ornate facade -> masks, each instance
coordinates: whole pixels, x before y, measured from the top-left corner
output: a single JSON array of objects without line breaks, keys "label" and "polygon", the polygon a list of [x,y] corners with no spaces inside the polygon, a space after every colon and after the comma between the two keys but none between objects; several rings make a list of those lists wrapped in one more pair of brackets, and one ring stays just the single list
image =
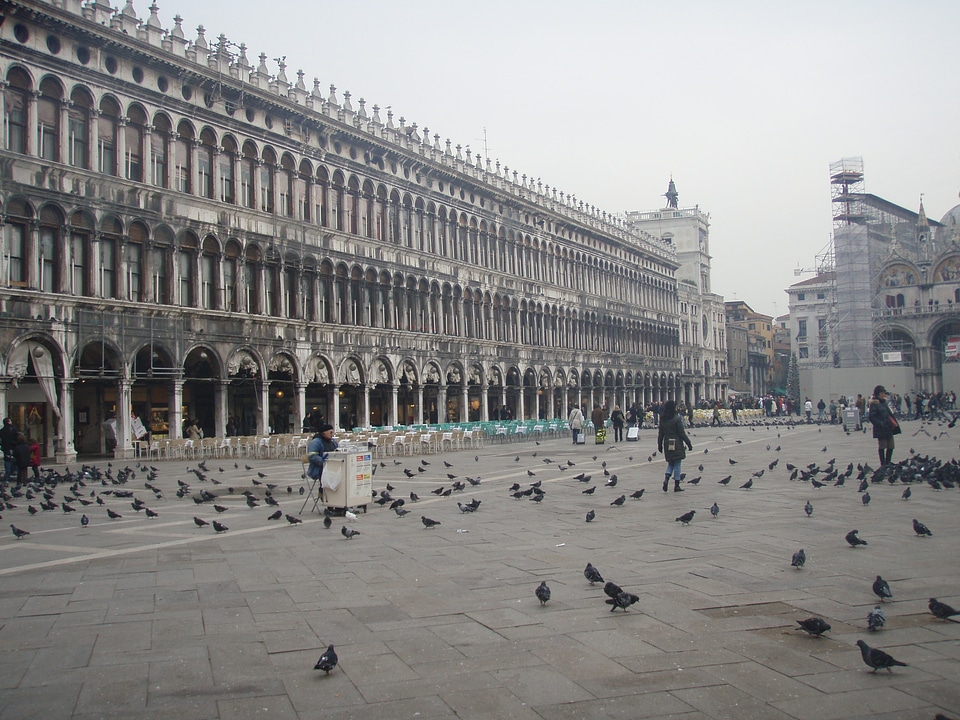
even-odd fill
[{"label": "ornate facade", "polygon": [[[156,437],[179,437],[183,420],[196,417],[206,435],[223,435],[229,419],[239,434],[293,431],[314,407],[339,427],[478,420],[509,414],[519,418],[566,416],[570,404],[646,402],[679,396],[679,349],[676,249],[583,202],[422,130],[336,90],[306,89],[302,72],[290,83],[283,62],[272,75],[262,55],[256,67],[225,36],[208,44],[202,26],[193,42],[186,39],[179,18],[165,31],[154,4],[147,19],[138,18],[130,1],[119,11],[106,0],[6,1],[0,32],[3,134],[0,152],[0,401],[9,414],[61,460],[106,451],[109,417],[136,414]],[[129,422],[116,422],[116,455],[132,453]]]}]

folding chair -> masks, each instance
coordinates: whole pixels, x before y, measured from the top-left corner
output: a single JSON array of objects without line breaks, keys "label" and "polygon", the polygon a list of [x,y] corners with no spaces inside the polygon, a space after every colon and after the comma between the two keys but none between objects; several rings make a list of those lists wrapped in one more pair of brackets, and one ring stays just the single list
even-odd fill
[{"label": "folding chair", "polygon": [[314,479],[306,472],[309,468],[309,456],[305,453],[301,458],[303,473],[302,478],[309,481],[309,487],[300,511],[301,515],[308,503],[313,499],[313,505],[310,513],[319,512],[318,506],[323,497],[322,492],[322,486],[320,486],[320,478]]}]

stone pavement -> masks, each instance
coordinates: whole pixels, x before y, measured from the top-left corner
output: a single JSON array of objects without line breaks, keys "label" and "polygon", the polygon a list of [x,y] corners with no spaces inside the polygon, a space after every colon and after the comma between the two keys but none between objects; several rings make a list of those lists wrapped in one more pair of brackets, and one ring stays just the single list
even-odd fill
[{"label": "stone pavement", "polygon": [[[218,487],[186,473],[196,462],[157,462],[162,501],[143,488],[143,471],[127,484],[160,516],[152,520],[90,484],[123,519],[110,521],[100,505],[28,516],[23,498],[2,516],[31,534],[18,542],[9,532],[0,541],[0,718],[551,718],[797,718],[933,718],[937,712],[960,717],[960,625],[936,620],[925,608],[930,596],[960,607],[958,492],[914,485],[911,500],[900,500],[901,486],[874,485],[865,507],[852,477],[841,489],[788,480],[787,464],[868,462],[876,467],[875,440],[832,427],[694,429],[694,450],[683,464],[688,478],[703,477],[683,493],[661,492],[664,462],[655,456],[655,430],[642,430],[640,442],[575,447],[566,439],[522,442],[429,456],[426,471],[408,480],[401,470],[416,470],[420,458],[386,459],[373,480],[376,490],[391,482],[394,496],[421,495],[404,519],[376,505],[350,525],[362,534],[349,541],[308,512],[299,526],[266,519],[273,507],[248,508],[241,494],[260,470],[274,484],[284,513],[300,514],[300,464],[292,460],[207,460]],[[953,458],[960,432],[908,421],[894,459],[907,458],[909,449]],[[587,562],[641,600],[627,611],[610,612],[601,585],[589,585],[582,574]],[[886,603],[887,627],[875,635],[866,631],[866,614],[876,603],[870,587],[877,573],[890,582],[895,601]],[[855,644],[861,638],[910,665],[871,675]],[[227,513],[174,496],[177,479],[216,492]],[[450,484],[447,474],[482,476],[482,485],[443,499],[429,491]],[[328,676],[311,669],[327,643],[335,643],[341,665]],[[798,632],[796,620],[822,616],[833,628],[822,640]],[[512,499],[507,486],[542,481],[544,502]],[[194,515],[229,526],[222,535],[194,525]],[[843,537],[855,527],[870,545],[852,550]],[[802,571],[790,567],[791,554],[803,546],[808,559]],[[461,516],[455,501],[481,500],[478,512]],[[533,592],[544,579],[553,597],[542,607]],[[617,508],[610,502],[641,487],[646,494]],[[931,539],[913,535],[913,517],[932,528]],[[603,463],[620,478],[616,488],[604,488]],[[688,527],[673,519],[692,508],[697,514]],[[594,476],[588,485],[572,479],[579,471]],[[749,491],[738,486],[764,468]],[[420,514],[443,523],[425,530]],[[80,528],[80,510],[90,516],[90,527]],[[807,499],[815,506],[812,518],[802,512]],[[708,509],[716,500],[721,511],[715,520]]]}]

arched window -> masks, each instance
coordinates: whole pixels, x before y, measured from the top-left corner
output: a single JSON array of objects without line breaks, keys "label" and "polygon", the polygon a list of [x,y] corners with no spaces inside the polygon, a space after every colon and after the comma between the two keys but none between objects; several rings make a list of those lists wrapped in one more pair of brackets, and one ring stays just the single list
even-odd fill
[{"label": "arched window", "polygon": [[343,231],[344,227],[344,197],[343,176],[338,170],[334,175],[332,184],[331,211],[332,214],[331,225],[334,229]]},{"label": "arched window", "polygon": [[222,268],[223,276],[224,300],[224,309],[230,312],[235,312],[239,310],[237,293],[238,271],[240,259],[240,248],[236,243],[232,242],[226,246]]},{"label": "arched window", "polygon": [[24,154],[28,152],[29,133],[27,125],[29,93],[31,86],[30,79],[26,72],[18,68],[14,68],[7,75],[7,85],[3,92],[4,100],[6,135],[6,148],[13,152]]},{"label": "arched window", "polygon": [[149,254],[150,271],[153,288],[152,300],[159,304],[172,304],[170,276],[171,277],[170,267],[172,263],[174,239],[172,230],[165,226],[161,226],[154,232],[154,241]]},{"label": "arched window", "polygon": [[44,292],[55,293],[62,292],[61,265],[64,255],[62,236],[63,220],[57,210],[48,207],[41,212],[40,221],[40,244],[38,256],[39,264],[38,273],[39,289]]},{"label": "arched window", "polygon": [[245,303],[247,312],[251,314],[259,314],[261,311],[260,294],[260,272],[261,256],[259,250],[255,247],[247,248],[244,265],[244,276],[243,280],[246,294]]},{"label": "arched window", "polygon": [[300,294],[302,306],[302,319],[311,322],[317,321],[317,280],[316,269],[312,260],[305,260],[303,270],[300,276]]},{"label": "arched window", "polygon": [[80,213],[75,213],[72,217],[70,223],[70,264],[71,286],[70,290],[74,295],[83,296],[93,296],[92,285],[90,277],[91,267],[90,263],[93,228],[87,219]]},{"label": "arched window", "polygon": [[15,200],[10,202],[7,208],[6,224],[8,228],[7,242],[4,254],[7,268],[7,284],[16,287],[26,287],[29,279],[30,245],[29,227],[33,217],[33,212],[28,204],[20,200]]},{"label": "arched window", "polygon": [[196,307],[196,301],[194,289],[196,285],[196,263],[198,247],[198,239],[191,233],[187,233],[181,240],[177,255],[177,270],[179,282],[179,305],[186,307]]},{"label": "arched window", "polygon": [[127,296],[130,301],[141,302],[145,300],[143,267],[144,261],[144,251],[148,236],[146,227],[140,222],[131,223],[126,250]]},{"label": "arched window", "polygon": [[278,192],[279,214],[286,217],[292,217],[294,213],[294,205],[293,201],[294,193],[294,178],[296,173],[292,158],[288,155],[284,154],[281,160],[281,164],[278,181]]},{"label": "arched window", "polygon": [[318,224],[325,227],[329,226],[327,212],[329,184],[329,178],[326,168],[320,167],[317,171],[316,181],[317,185],[316,198],[315,196],[316,206],[315,217]]},{"label": "arched window", "polygon": [[144,178],[143,171],[143,150],[145,130],[147,123],[147,117],[141,108],[134,106],[129,109],[126,125],[124,129],[124,155],[125,177],[133,182],[143,182]]},{"label": "arched window", "polygon": [[68,161],[71,166],[89,170],[90,121],[92,106],[92,101],[88,93],[77,87],[70,96],[70,105],[68,109]]},{"label": "arched window", "polygon": [[310,222],[312,218],[312,210],[313,178],[312,169],[309,163],[304,159],[300,164],[296,179],[295,195],[297,199],[298,211],[298,218],[306,222]]},{"label": "arched window", "polygon": [[225,203],[236,204],[236,194],[235,171],[237,156],[237,147],[235,141],[229,137],[225,137],[221,145],[221,151],[219,159],[220,189],[220,200]]},{"label": "arched window", "polygon": [[283,301],[282,316],[289,318],[301,318],[301,308],[299,307],[298,294],[300,290],[300,284],[298,274],[298,263],[297,259],[288,257],[283,268]]},{"label": "arched window", "polygon": [[262,164],[260,168],[260,190],[261,194],[260,203],[260,210],[269,213],[274,213],[274,200],[276,165],[276,157],[271,149],[265,148],[262,154]]},{"label": "arched window", "polygon": [[169,188],[168,161],[168,148],[172,131],[169,119],[163,115],[157,115],[154,119],[150,136],[151,154],[151,182],[154,186],[162,188]]},{"label": "arched window", "polygon": [[241,205],[255,210],[257,201],[255,191],[254,180],[258,163],[256,150],[252,143],[248,142],[243,145],[240,175]]},{"label": "arched window", "polygon": [[216,150],[216,140],[212,131],[204,128],[200,136],[200,144],[197,151],[198,183],[198,194],[202,197],[214,199],[214,192],[213,172]]},{"label": "arched window", "polygon": [[101,222],[99,244],[100,248],[99,261],[100,297],[112,299],[117,298],[118,285],[117,280],[117,271],[120,243],[122,235],[122,228],[118,220],[112,217],[108,217]]},{"label": "arched window", "polygon": [[62,102],[62,91],[60,85],[51,78],[45,78],[40,85],[40,93],[37,100],[38,144],[38,155],[45,160],[52,162],[60,162],[61,157],[60,146],[60,113]]},{"label": "arched window", "polygon": [[219,244],[214,236],[207,236],[203,242],[201,258],[201,308],[215,310],[220,309],[219,286],[219,281],[217,269],[219,256]]},{"label": "arched window", "polygon": [[181,122],[177,130],[177,138],[175,144],[175,190],[184,193],[190,193],[192,189],[192,152],[193,130],[187,122]]},{"label": "arched window", "polygon": [[264,310],[265,314],[273,316],[279,316],[281,311],[280,294],[280,259],[277,255],[268,253],[263,267],[264,287]]},{"label": "arched window", "polygon": [[100,106],[99,116],[97,122],[97,145],[98,161],[97,170],[101,173],[114,176],[118,175],[117,140],[117,136],[119,121],[119,106],[110,98],[104,98]]}]

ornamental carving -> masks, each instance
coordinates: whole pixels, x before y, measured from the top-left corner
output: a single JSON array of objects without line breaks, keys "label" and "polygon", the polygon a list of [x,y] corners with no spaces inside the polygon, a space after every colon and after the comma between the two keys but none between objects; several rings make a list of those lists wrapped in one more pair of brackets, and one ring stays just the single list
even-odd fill
[{"label": "ornamental carving", "polygon": [[256,361],[250,353],[246,351],[239,351],[233,355],[227,366],[228,370],[228,375],[233,376],[241,375],[249,377],[257,377],[259,369]]}]

